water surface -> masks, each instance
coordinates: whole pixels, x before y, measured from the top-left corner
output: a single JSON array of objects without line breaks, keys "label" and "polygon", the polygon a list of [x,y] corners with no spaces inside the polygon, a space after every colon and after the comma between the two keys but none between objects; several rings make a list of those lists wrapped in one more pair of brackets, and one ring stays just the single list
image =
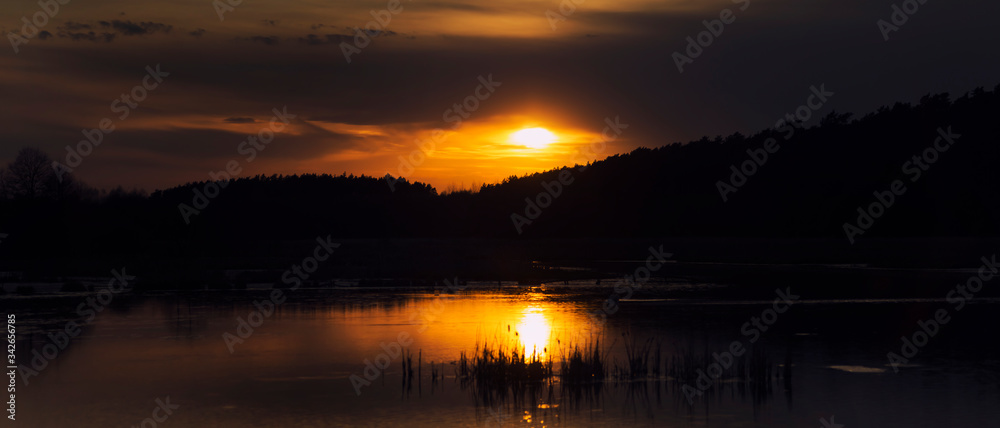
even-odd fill
[{"label": "water surface", "polygon": [[[822,426],[821,418],[848,426],[987,426],[1000,417],[1000,361],[991,327],[997,324],[1000,306],[988,299],[966,307],[896,374],[885,354],[899,351],[900,340],[937,309],[950,307],[943,299],[800,301],[779,317],[754,345],[774,374],[764,387],[749,388],[739,382],[718,382],[691,402],[667,373],[644,380],[614,380],[580,386],[554,380],[506,394],[486,395],[457,377],[454,363],[462,352],[472,353],[479,343],[519,341],[557,369],[568,346],[600,340],[610,368],[624,364],[625,343],[654,339],[663,365],[684,355],[724,352],[734,340],[750,346],[741,326],[773,305],[770,301],[678,300],[651,294],[633,296],[596,329],[591,316],[612,293],[610,286],[490,286],[475,283],[455,294],[399,289],[296,290],[231,351],[223,336],[234,333],[270,290],[175,294],[122,294],[45,367],[18,388],[18,421],[26,426],[138,426],[166,396],[179,407],[161,426],[555,426],[759,426],[802,427]],[[5,297],[2,305],[18,314],[20,364],[30,366],[31,350],[41,350],[67,321],[85,322],[74,311],[91,293],[65,293],[58,295]],[[406,348],[420,373],[408,383],[402,373],[403,356],[391,355],[401,334],[413,341]],[[370,384],[356,388],[350,377],[365,378],[366,361],[377,362],[391,361]],[[431,363],[444,378],[432,380]]]}]

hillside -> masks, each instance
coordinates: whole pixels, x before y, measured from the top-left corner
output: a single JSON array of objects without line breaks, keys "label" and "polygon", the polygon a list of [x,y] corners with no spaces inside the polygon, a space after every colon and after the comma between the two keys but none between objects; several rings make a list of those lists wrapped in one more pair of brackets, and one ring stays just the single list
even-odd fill
[{"label": "hillside", "polygon": [[99,196],[83,187],[42,189],[31,195],[19,192],[8,177],[0,201],[0,224],[7,235],[0,248],[4,262],[41,267],[54,260],[107,259],[229,257],[283,253],[282,244],[330,235],[339,239],[505,239],[520,240],[563,238],[822,238],[847,244],[880,238],[931,237],[997,237],[1000,223],[1000,192],[998,188],[1000,87],[989,92],[981,89],[954,99],[945,94],[924,96],[917,105],[898,103],[857,118],[833,112],[814,126],[786,125],[747,136],[738,134],[635,150],[593,163],[517,177],[473,191],[440,195],[427,184],[399,182],[392,191],[384,178],[347,175],[259,176],[218,183],[192,183],[148,195],[119,190]]}]

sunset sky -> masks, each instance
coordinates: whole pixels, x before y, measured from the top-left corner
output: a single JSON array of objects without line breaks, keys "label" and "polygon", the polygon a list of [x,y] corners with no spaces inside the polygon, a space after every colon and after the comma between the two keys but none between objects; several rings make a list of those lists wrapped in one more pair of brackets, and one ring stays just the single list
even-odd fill
[{"label": "sunset sky", "polygon": [[[220,17],[211,0],[155,1],[70,0],[14,53],[9,33],[21,33],[21,18],[41,11],[36,0],[19,0],[0,3],[0,27],[8,42],[0,51],[0,111],[4,132],[0,164],[7,164],[22,146],[36,146],[63,162],[67,147],[83,139],[82,129],[98,128],[102,119],[111,118],[116,129],[74,170],[77,177],[98,188],[121,185],[151,190],[209,178],[233,159],[241,163],[242,174],[343,173],[404,176],[443,189],[452,184],[467,186],[575,163],[582,152],[588,160],[647,146],[764,129],[806,101],[814,84],[836,93],[819,113],[835,110],[864,113],[896,101],[914,101],[927,92],[960,92],[1000,83],[995,60],[998,34],[992,21],[1000,11],[998,3],[928,1],[885,41],[876,21],[891,18],[893,1],[825,0],[804,2],[787,0],[713,1],[582,0],[553,30],[550,17],[559,13],[560,1],[402,1],[385,30],[346,62],[340,43],[354,41],[354,29],[373,20],[371,12],[388,8],[389,1],[244,0]],[[734,10],[735,20],[680,73],[672,57],[726,8]],[[238,149],[247,136],[267,128],[275,107],[297,116],[251,161]],[[147,67],[158,65],[170,75],[123,119],[111,103],[143,82]],[[409,156],[436,129],[444,129],[432,153],[410,170],[399,168],[399,156]],[[586,149],[615,116],[629,126],[600,153]],[[456,127],[454,104],[466,102],[488,76],[501,85],[479,93],[478,106]],[[554,138],[524,142],[510,135],[525,128],[545,128]]]}]

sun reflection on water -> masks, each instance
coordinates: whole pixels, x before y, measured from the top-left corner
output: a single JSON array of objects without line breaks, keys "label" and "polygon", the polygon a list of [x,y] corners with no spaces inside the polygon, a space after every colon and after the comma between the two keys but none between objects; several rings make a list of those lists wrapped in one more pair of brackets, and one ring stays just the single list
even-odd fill
[{"label": "sun reflection on water", "polygon": [[552,330],[551,320],[546,315],[544,309],[538,306],[532,306],[523,309],[521,320],[517,325],[515,331],[517,335],[516,339],[523,345],[526,355],[530,356],[534,354],[541,360],[547,360],[549,355],[550,341]]}]

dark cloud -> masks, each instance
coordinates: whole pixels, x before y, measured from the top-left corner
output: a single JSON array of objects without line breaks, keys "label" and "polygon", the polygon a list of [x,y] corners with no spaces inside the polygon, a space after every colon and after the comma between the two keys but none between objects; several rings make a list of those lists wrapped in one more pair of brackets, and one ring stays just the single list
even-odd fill
[{"label": "dark cloud", "polygon": [[249,117],[231,117],[224,119],[224,122],[231,123],[256,123],[256,122],[253,118]]},{"label": "dark cloud", "polygon": [[93,31],[83,32],[79,32],[59,31],[58,36],[63,38],[67,38],[74,41],[95,41],[111,42],[116,38],[117,34],[105,32],[99,33]]},{"label": "dark cloud", "polygon": [[266,36],[261,35],[257,35],[240,39],[241,40],[265,44],[266,45],[277,45],[280,41],[280,37],[272,35]]},{"label": "dark cloud", "polygon": [[[118,36],[133,36],[159,33],[168,34],[173,29],[173,25],[151,22],[141,22],[137,23],[130,21],[114,20],[110,21],[98,21],[91,23],[72,21],[67,21],[57,28],[57,35],[62,38],[66,38],[73,41],[96,41],[111,42]],[[199,29],[199,36],[204,30]],[[98,27],[102,30],[97,31]]]},{"label": "dark cloud", "polygon": [[475,12],[488,13],[501,11],[505,9],[494,6],[487,6],[480,4],[465,3],[445,2],[432,2],[428,3],[422,3],[422,7],[429,9],[444,10],[453,10],[469,12]]},{"label": "dark cloud", "polygon": [[[238,146],[249,138],[243,133],[214,130],[181,129],[124,131],[115,139],[126,149],[172,159],[190,161],[198,158],[206,166],[221,169],[228,159],[244,158],[238,151]],[[319,130],[306,126],[304,135],[278,134],[261,154],[266,156],[268,160],[289,160],[314,158],[343,149],[362,147],[362,139]]]},{"label": "dark cloud", "polygon": [[67,21],[59,28],[64,30],[73,31],[86,30],[90,30],[94,27],[90,24],[82,23],[71,21]]},{"label": "dark cloud", "polygon": [[278,20],[265,19],[262,21],[264,25],[269,26],[278,26],[278,25],[280,21]]},{"label": "dark cloud", "polygon": [[123,35],[129,36],[136,35],[144,35],[158,33],[169,33],[174,26],[166,24],[153,22],[133,22],[129,20],[126,21],[116,20],[111,21],[99,21],[98,23],[104,28],[110,28]]},{"label": "dark cloud", "polygon": [[391,36],[395,36],[399,34],[399,33],[389,30],[375,30],[365,29],[365,33],[372,37]]},{"label": "dark cloud", "polygon": [[188,33],[188,34],[197,38],[198,38],[205,34],[206,30],[202,28],[199,28],[195,30]]},{"label": "dark cloud", "polygon": [[[372,37],[387,36],[395,36],[401,34],[394,31],[382,29],[362,29],[359,27],[339,27],[339,31],[342,31],[346,36],[353,37],[360,31],[361,31]],[[311,29],[316,30],[320,28],[324,28],[338,29],[338,27],[321,24],[310,26]]]},{"label": "dark cloud", "polygon": [[[251,117],[266,121],[272,108],[285,106],[300,117],[352,125],[414,126],[423,129],[446,126],[441,113],[473,94],[483,75],[504,83],[468,119],[472,122],[510,114],[541,117],[575,129],[600,132],[606,117],[617,117],[631,126],[606,154],[739,131],[750,132],[774,125],[775,120],[807,101],[811,85],[822,85],[836,94],[824,108],[865,114],[883,104],[917,99],[926,92],[959,92],[998,83],[1000,67],[993,52],[984,48],[1000,42],[989,21],[1000,11],[1000,3],[940,4],[914,17],[885,43],[875,22],[893,12],[887,5],[859,0],[819,0],[807,3],[777,0],[755,3],[679,74],[671,54],[684,51],[687,40],[705,29],[702,21],[718,17],[718,10],[631,13],[581,9],[559,25],[559,30],[538,38],[447,36],[423,33],[417,42],[398,37],[376,38],[348,64],[334,42],[353,39],[354,31],[320,23],[265,36],[257,18],[247,20],[255,29],[225,37],[203,37],[195,50],[164,37],[142,39],[142,43],[67,47],[56,43],[40,43],[28,59],[45,65],[44,72],[0,82],[0,92],[10,101],[0,108],[21,142],[61,154],[65,145],[79,140],[81,126],[96,127],[96,119],[110,115],[107,103],[136,84],[137,64],[160,64],[173,73],[141,106],[83,167],[83,180],[105,162],[129,157],[132,150],[150,154],[158,162],[137,181],[177,183],[196,174],[177,158],[215,156],[201,168],[220,168],[246,135],[221,131],[206,132],[182,128],[131,133],[124,128],[158,118],[170,124],[173,116],[220,117],[227,123]],[[306,159],[360,146],[363,139],[314,131],[307,136],[283,135],[261,156]],[[94,29],[62,27],[57,36],[85,40],[105,40]],[[59,135],[51,131],[55,122],[73,125]],[[203,29],[185,33],[178,24],[177,38],[204,33]],[[542,31],[550,31],[541,9],[537,15]],[[281,49],[262,49],[257,44],[280,44]],[[46,84],[13,84],[32,79]],[[232,43],[235,36],[255,43]],[[576,24],[586,31],[571,32]],[[94,92],[94,98],[76,99]]]},{"label": "dark cloud", "polygon": [[39,34],[38,38],[42,40],[46,40],[52,38],[53,36],[52,32],[42,30]]},{"label": "dark cloud", "polygon": [[350,42],[353,40],[353,36],[337,34],[327,34],[321,37],[315,34],[309,34],[305,37],[299,37],[298,41],[303,44],[310,45],[314,45],[337,44],[341,42]]}]

